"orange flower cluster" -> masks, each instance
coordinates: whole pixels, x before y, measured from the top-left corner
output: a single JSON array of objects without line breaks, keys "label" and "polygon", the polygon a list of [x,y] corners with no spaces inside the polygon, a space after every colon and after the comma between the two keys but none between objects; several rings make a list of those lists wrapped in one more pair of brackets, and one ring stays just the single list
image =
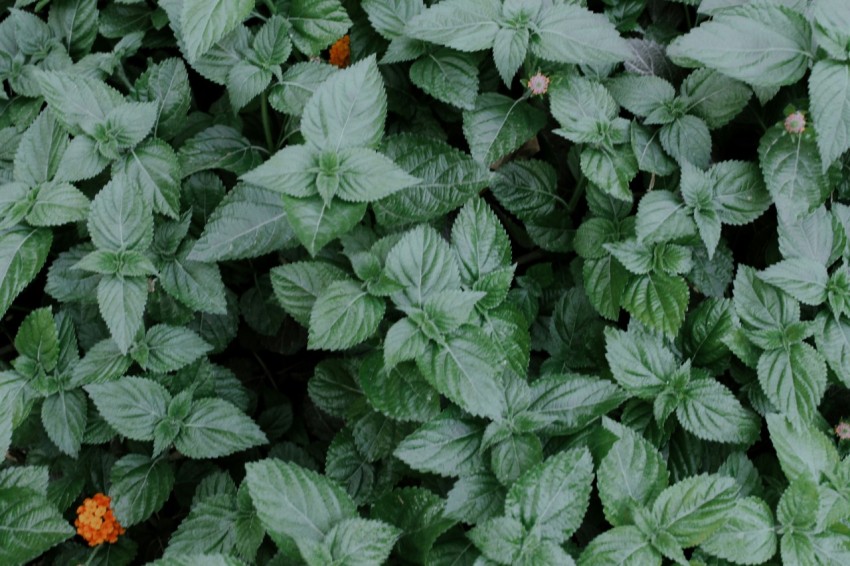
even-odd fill
[{"label": "orange flower cluster", "polygon": [[124,534],[125,530],[116,519],[110,507],[111,498],[101,493],[97,493],[91,498],[86,498],[81,506],[77,508],[78,517],[75,521],[77,533],[85,539],[92,548],[105,542],[113,543],[117,542],[118,536]]},{"label": "orange flower cluster", "polygon": [[346,68],[350,63],[350,39],[349,35],[345,35],[334,43],[330,48],[329,55],[329,63],[340,68]]}]

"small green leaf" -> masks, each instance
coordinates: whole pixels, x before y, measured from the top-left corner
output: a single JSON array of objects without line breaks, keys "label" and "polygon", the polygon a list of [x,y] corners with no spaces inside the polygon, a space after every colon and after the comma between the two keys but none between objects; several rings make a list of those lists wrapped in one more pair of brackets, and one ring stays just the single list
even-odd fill
[{"label": "small green leaf", "polygon": [[661,492],[654,504],[652,512],[660,527],[670,533],[682,547],[686,548],[700,544],[727,521],[727,514],[734,508],[737,494],[737,486],[732,478],[705,474],[687,478]]}]

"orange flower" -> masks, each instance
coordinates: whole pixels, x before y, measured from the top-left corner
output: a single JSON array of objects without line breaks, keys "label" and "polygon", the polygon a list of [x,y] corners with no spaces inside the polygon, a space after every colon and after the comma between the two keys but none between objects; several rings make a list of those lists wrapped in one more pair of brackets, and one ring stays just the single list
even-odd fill
[{"label": "orange flower", "polygon": [[350,39],[349,35],[345,35],[334,43],[330,48],[329,59],[330,64],[334,65],[340,68],[346,68],[350,63]]},{"label": "orange flower", "polygon": [[91,547],[97,546],[105,542],[113,543],[117,542],[118,536],[124,534],[125,530],[116,519],[110,507],[111,498],[101,493],[97,493],[91,498],[86,498],[81,506],[77,508],[78,517],[75,521],[77,533],[85,539]]}]

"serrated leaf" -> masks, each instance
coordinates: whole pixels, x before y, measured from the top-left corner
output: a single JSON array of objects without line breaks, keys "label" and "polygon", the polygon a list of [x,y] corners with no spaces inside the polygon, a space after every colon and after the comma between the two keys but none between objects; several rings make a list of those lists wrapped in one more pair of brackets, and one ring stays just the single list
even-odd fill
[{"label": "serrated leaf", "polygon": [[850,147],[850,75],[850,66],[845,62],[822,60],[814,65],[809,81],[809,88],[812,112],[816,129],[818,147],[820,151],[822,166],[824,171]]},{"label": "serrated leaf", "polygon": [[621,404],[625,399],[623,392],[611,382],[593,377],[574,374],[556,374],[542,377],[533,383],[531,394],[533,400],[528,407],[528,411],[549,421],[544,430],[561,433],[565,433],[580,430],[601,416],[609,412]]},{"label": "serrated leaf", "polygon": [[61,159],[67,147],[69,142],[67,133],[61,128],[54,115],[50,112],[44,111],[39,115],[22,136],[14,157],[14,178],[30,187],[49,181],[55,174]]},{"label": "serrated leaf", "polygon": [[800,317],[799,304],[790,297],[763,282],[757,275],[753,268],[741,264],[736,275],[733,294],[736,311],[741,320],[745,325],[755,329],[764,330],[780,330],[792,323],[799,321]]},{"label": "serrated leaf", "polygon": [[463,111],[463,131],[473,157],[484,164],[489,165],[517,149],[534,136],[545,124],[545,113],[521,100],[514,100],[498,93],[484,93],[477,96],[474,109]]},{"label": "serrated leaf", "polygon": [[165,373],[178,370],[191,363],[211,350],[211,346],[189,329],[162,324],[158,324],[147,330],[145,341],[148,351],[148,358],[144,368],[158,373]]},{"label": "serrated leaf", "polygon": [[261,163],[260,155],[255,146],[237,130],[231,127],[223,125],[216,125],[205,129],[185,142],[178,153],[183,178],[198,172],[213,169],[222,169],[240,175],[252,169]]},{"label": "serrated leaf", "polygon": [[263,256],[288,244],[293,240],[293,229],[288,221],[286,212],[278,194],[258,187],[247,185],[239,185],[228,193],[210,216],[200,238],[187,256],[188,260],[206,262],[234,259],[240,259]]},{"label": "serrated leaf", "polygon": [[175,447],[182,453],[192,458],[214,458],[224,456],[256,446],[268,443],[266,436],[255,423],[234,405],[221,399],[207,398],[194,401],[187,417],[182,421],[179,434],[174,440]]},{"label": "serrated leaf", "polygon": [[35,277],[43,266],[52,243],[53,236],[51,231],[39,228],[16,227],[0,232],[0,316],[4,316],[14,300]]},{"label": "serrated leaf", "polygon": [[607,566],[613,564],[623,565],[630,564],[645,566],[661,566],[663,557],[653,547],[649,540],[638,528],[630,526],[624,526],[614,528],[599,535],[590,542],[584,550],[577,563],[580,566]]},{"label": "serrated leaf", "polygon": [[686,283],[681,277],[659,273],[652,273],[632,278],[624,291],[622,302],[623,308],[645,325],[663,332],[669,336],[675,336],[678,332],[684,319],[689,297],[689,291]]},{"label": "serrated leaf", "polygon": [[300,544],[301,554],[310,566],[320,566],[330,560],[355,566],[369,566],[384,563],[401,533],[399,529],[380,521],[363,519],[358,517],[344,520],[336,524],[326,535],[319,550],[312,541]]},{"label": "serrated leaf", "polygon": [[296,47],[303,53],[311,56],[318,55],[320,50],[325,48],[342,36],[346,34],[352,23],[341,3],[337,0],[294,0],[290,3],[288,19],[292,27],[292,40]]},{"label": "serrated leaf", "polygon": [[706,540],[699,547],[713,555],[738,564],[758,564],[767,561],[777,552],[777,538],[772,513],[766,504],[758,498],[750,497],[736,501],[734,510],[730,514],[728,520]]},{"label": "serrated leaf", "polygon": [[738,487],[732,478],[705,474],[687,478],[664,490],[658,497],[653,505],[652,512],[660,527],[667,530],[683,548],[687,548],[701,543],[723,525],[729,512],[734,508]]},{"label": "serrated leaf", "polygon": [[408,557],[417,562],[424,562],[436,540],[457,522],[445,515],[445,500],[425,488],[409,487],[389,491],[376,501],[372,509],[372,516],[400,528],[404,532],[397,544],[397,553]]},{"label": "serrated leaf", "polygon": [[339,185],[336,195],[341,199],[348,202],[373,202],[384,198],[406,188],[417,184],[420,180],[408,174],[394,163],[381,154],[366,148],[349,148],[339,153],[339,168],[337,174],[339,178]]},{"label": "serrated leaf", "polygon": [[769,267],[758,274],[759,278],[779,288],[804,304],[813,305],[819,305],[826,300],[829,277],[825,267],[821,264],[814,260],[803,258],[793,258],[783,260]]},{"label": "serrated leaf", "polygon": [[154,211],[176,219],[180,211],[180,187],[181,171],[178,158],[171,146],[161,140],[153,139],[133,149],[113,166],[113,175],[123,184],[140,187],[148,205],[152,204]]},{"label": "serrated leaf", "polygon": [[141,194],[130,184],[117,179],[108,183],[98,194],[93,201],[89,215],[88,228],[93,242],[98,248],[111,251],[139,250],[144,252],[150,245],[153,238],[153,218],[150,208],[146,206]]},{"label": "serrated leaf", "polygon": [[645,438],[629,428],[624,427],[620,439],[616,441],[600,464],[597,473],[597,484],[606,519],[615,527],[624,527],[634,522],[633,513],[642,506],[648,507],[668,485],[669,475],[666,464],[661,455]]},{"label": "serrated leaf", "polygon": [[740,444],[747,444],[757,439],[760,428],[759,420],[756,414],[744,408],[731,392],[725,386],[711,378],[693,380],[688,384],[676,410],[677,417],[684,428],[699,438],[720,442]]},{"label": "serrated leaf", "polygon": [[249,14],[254,7],[254,0],[238,0],[234,3],[222,0],[183,0],[180,21],[181,34],[187,57],[190,61],[194,61],[207,52],[215,44],[236,28]]},{"label": "serrated leaf", "polygon": [[321,541],[334,526],[344,520],[356,516],[355,504],[339,485],[316,473],[296,465],[272,459],[246,464],[246,482],[260,521],[274,539],[282,540],[288,537]]},{"label": "serrated leaf", "polygon": [[487,274],[511,264],[511,246],[507,235],[495,215],[482,199],[475,198],[469,201],[461,210],[452,228],[452,245],[457,257],[462,281],[467,285],[471,285]]},{"label": "serrated leaf", "polygon": [[826,366],[822,357],[815,349],[805,343],[796,343],[788,346],[787,348],[767,351],[762,354],[758,362],[758,375],[760,385],[770,401],[788,418],[795,424],[809,422],[814,415],[826,388]]},{"label": "serrated leaf", "polygon": [[461,419],[444,412],[442,415],[426,423],[400,443],[394,452],[396,456],[414,469],[433,473],[444,476],[463,476],[478,471],[482,464],[481,444],[484,427],[470,419]]},{"label": "serrated leaf", "polygon": [[367,209],[367,203],[348,203],[336,199],[331,205],[318,195],[313,197],[305,198],[283,197],[283,205],[289,223],[294,234],[311,255],[314,256],[329,243],[343,235],[353,228],[363,217]]},{"label": "serrated leaf", "polygon": [[35,559],[54,546],[70,538],[74,533],[72,526],[66,522],[56,508],[43,495],[32,490],[13,487],[0,489],[0,507],[3,511],[0,521],[0,560],[10,564],[23,564]]},{"label": "serrated leaf", "polygon": [[810,131],[797,134],[787,133],[782,124],[777,124],[765,133],[759,145],[759,161],[767,188],[773,199],[781,216],[793,218],[812,211],[825,201],[830,189],[828,182],[822,171],[822,163],[814,137]]},{"label": "serrated leaf", "polygon": [[38,80],[41,91],[48,104],[56,110],[56,118],[70,129],[71,133],[76,134],[80,133],[82,125],[104,122],[109,112],[123,101],[123,97],[115,90],[98,80],[75,74],[60,72],[50,72],[38,74]]},{"label": "serrated leaf", "polygon": [[502,384],[498,376],[499,364],[499,355],[492,341],[483,333],[470,325],[462,327],[458,334],[444,339],[442,345],[431,344],[425,355],[416,361],[427,381],[438,391],[473,415],[485,416],[495,420],[500,420],[506,410]]},{"label": "serrated leaf", "polygon": [[166,557],[171,557],[206,552],[233,552],[238,536],[236,527],[237,517],[233,495],[215,494],[204,497],[201,501],[194,502],[188,516],[184,518],[170,539],[166,552]]},{"label": "serrated leaf", "polygon": [[347,273],[335,266],[322,262],[296,262],[271,269],[270,273],[273,290],[278,301],[287,313],[304,326],[308,326],[313,306],[316,300],[325,290],[331,282],[347,278]]},{"label": "serrated leaf", "polygon": [[791,84],[800,79],[806,70],[810,55],[811,30],[802,15],[782,6],[768,3],[757,3],[723,10],[717,13],[713,19],[700,25],[675,41],[668,47],[668,54],[676,63],[694,67],[698,63],[721,72],[730,77],[755,85],[766,87]]},{"label": "serrated leaf", "polygon": [[385,305],[383,300],[369,295],[359,284],[351,280],[333,281],[317,299],[312,308],[309,325],[309,338],[308,347],[312,349],[338,350],[347,349],[365,340],[375,332],[384,315]]},{"label": "serrated leaf", "polygon": [[136,440],[152,440],[155,426],[167,415],[167,407],[171,400],[171,396],[165,388],[152,380],[136,377],[124,377],[116,381],[98,384],[87,385],[86,389],[102,417],[117,431],[124,436]]},{"label": "serrated leaf", "polygon": [[692,115],[685,115],[668,124],[662,126],[659,132],[659,141],[666,152],[681,165],[685,160],[701,168],[705,168],[709,166],[711,159],[712,141],[708,126],[702,119]]},{"label": "serrated leaf", "polygon": [[34,226],[55,226],[85,220],[89,211],[90,202],[84,194],[69,183],[55,182],[49,182],[41,185],[26,217],[27,222]]},{"label": "serrated leaf", "polygon": [[317,88],[321,84],[337,71],[337,67],[317,61],[299,62],[292,65],[283,73],[281,81],[273,86],[269,91],[269,103],[277,111],[294,116],[301,116],[305,106]]},{"label": "serrated leaf", "polygon": [[77,457],[81,446],[86,425],[87,417],[87,403],[85,395],[80,389],[65,391],[60,391],[46,398],[42,406],[42,422],[49,437],[61,451],[72,457]]},{"label": "serrated leaf", "polygon": [[163,506],[170,496],[175,479],[173,467],[167,460],[161,459],[153,460],[141,454],[129,454],[116,461],[111,470],[109,495],[112,500],[112,508],[121,526],[128,527],[146,520]]},{"label": "serrated leaf", "polygon": [[332,76],[318,87],[317,91],[305,106],[301,123],[301,130],[306,140],[318,148],[336,150],[352,147],[376,147],[382,138],[386,116],[386,92],[374,57],[370,57]]},{"label": "serrated leaf", "polygon": [[703,119],[711,129],[722,127],[734,118],[737,114],[743,110],[752,95],[751,90],[745,85],[720,73],[707,69],[700,69],[691,73],[683,82],[681,88],[682,99],[688,111]]},{"label": "serrated leaf", "polygon": [[51,4],[48,20],[48,24],[56,35],[62,39],[62,43],[71,55],[78,59],[89,52],[97,36],[99,15],[96,0],[60,0]]},{"label": "serrated leaf", "polygon": [[447,516],[460,520],[468,524],[477,524],[500,514],[503,507],[506,494],[506,490],[496,477],[489,473],[481,473],[463,477],[457,480],[447,496],[445,511]]},{"label": "serrated leaf", "polygon": [[502,11],[500,3],[496,0],[444,0],[412,18],[407,24],[404,33],[410,37],[468,52],[490,49],[499,29],[498,20]]},{"label": "serrated leaf", "polygon": [[535,535],[559,544],[571,536],[580,525],[588,506],[593,474],[593,465],[589,450],[585,448],[565,451],[549,458],[526,473],[509,489],[505,504],[505,513],[507,517],[521,522],[531,535]]},{"label": "serrated leaf", "polygon": [[790,482],[804,480],[816,484],[820,483],[824,472],[831,473],[839,463],[839,455],[832,441],[819,431],[808,424],[801,426],[792,426],[791,422],[776,414],[771,414],[766,417],[770,437],[783,472]]},{"label": "serrated leaf", "polygon": [[537,13],[532,30],[530,45],[532,52],[543,59],[563,63],[594,65],[602,65],[620,62],[630,57],[631,53],[625,40],[620,37],[612,23],[605,17],[574,4],[551,4]]},{"label": "serrated leaf", "polygon": [[147,282],[144,277],[125,277],[118,275],[108,275],[101,278],[97,290],[97,295],[100,312],[109,329],[113,339],[121,352],[126,355],[136,338],[136,334],[143,325],[143,317],[147,300],[148,291]]},{"label": "serrated leaf", "polygon": [[172,260],[165,262],[159,270],[158,282],[167,293],[177,300],[196,311],[205,313],[222,315],[227,313],[227,308],[225,291],[218,265],[193,261],[186,259],[192,249],[193,241],[187,240]]},{"label": "serrated leaf", "polygon": [[442,49],[431,53],[427,54],[415,62],[410,68],[410,76],[411,82],[436,99],[468,111],[474,109],[478,90],[478,69],[472,58],[468,55],[447,49]]}]

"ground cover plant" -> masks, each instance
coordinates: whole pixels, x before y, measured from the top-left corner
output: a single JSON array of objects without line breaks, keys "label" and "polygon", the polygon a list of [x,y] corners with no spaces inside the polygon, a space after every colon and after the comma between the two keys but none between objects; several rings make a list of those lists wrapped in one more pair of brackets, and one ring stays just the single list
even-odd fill
[{"label": "ground cover plant", "polygon": [[181,565],[455,565],[850,564],[850,283],[850,1],[832,0],[0,0],[0,353],[0,564]]}]

